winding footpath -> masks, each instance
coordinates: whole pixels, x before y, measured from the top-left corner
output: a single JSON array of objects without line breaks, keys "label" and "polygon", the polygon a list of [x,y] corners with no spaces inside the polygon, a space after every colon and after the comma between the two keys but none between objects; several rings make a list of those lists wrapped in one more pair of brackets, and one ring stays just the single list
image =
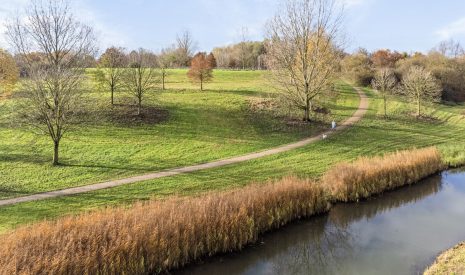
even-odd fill
[{"label": "winding footpath", "polygon": [[243,162],[285,152],[302,147],[320,140],[325,136],[329,136],[346,129],[362,119],[366,112],[368,107],[368,99],[364,92],[359,88],[355,88],[360,97],[360,101],[358,109],[351,117],[340,124],[336,129],[327,131],[315,136],[290,144],[263,151],[226,159],[195,165],[178,168],[131,177],[123,179],[115,180],[84,186],[46,192],[15,198],[0,200],[0,206],[4,206],[33,201],[42,200],[50,198],[73,195],[130,184],[138,182],[172,176],[229,165]]}]

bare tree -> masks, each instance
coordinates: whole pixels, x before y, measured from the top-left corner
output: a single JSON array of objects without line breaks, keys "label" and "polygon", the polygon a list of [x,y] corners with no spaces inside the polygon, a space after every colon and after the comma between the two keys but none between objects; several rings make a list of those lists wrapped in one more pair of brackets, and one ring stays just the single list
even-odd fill
[{"label": "bare tree", "polygon": [[[25,16],[14,19],[7,27],[7,35],[11,44],[17,52],[25,61],[30,79],[25,83],[24,88],[27,95],[28,107],[23,115],[34,128],[38,129],[50,136],[54,144],[53,165],[59,164],[59,146],[62,138],[73,121],[73,116],[76,112],[77,100],[81,91],[84,72],[81,68],[86,57],[94,53],[95,38],[92,29],[76,20],[70,9],[68,1],[62,0],[53,0],[41,1],[32,1],[29,7],[25,12]],[[40,64],[35,63],[30,57],[32,52],[40,52],[43,58]]]},{"label": "bare tree", "polygon": [[288,101],[294,106],[304,111],[304,121],[310,121],[311,102],[316,96],[330,88],[338,66],[339,55],[337,51],[342,15],[342,8],[340,11],[336,0],[288,0],[285,7],[268,23],[267,59],[269,68],[273,71],[272,80],[277,88],[281,90]]},{"label": "bare tree", "polygon": [[161,73],[162,90],[165,90],[165,82],[166,78],[168,75],[167,69],[171,67],[173,62],[173,57],[172,52],[174,51],[170,48],[166,48],[168,49],[163,49],[158,57],[158,67],[160,68],[161,72]]},{"label": "bare tree", "polygon": [[121,78],[125,67],[127,63],[127,60],[124,48],[110,47],[103,53],[99,60],[98,65],[101,73],[99,79],[99,81],[110,89],[111,95],[111,104],[114,105],[114,94],[121,85]]},{"label": "bare tree", "polygon": [[377,71],[373,80],[372,81],[372,87],[380,92],[383,97],[384,107],[384,117],[387,117],[387,95],[395,86],[397,82],[397,78],[395,77],[394,73],[391,69],[385,68],[381,68],[381,69]]},{"label": "bare tree", "polygon": [[423,103],[428,102],[438,102],[441,98],[441,94],[442,90],[432,73],[428,71],[422,67],[417,66],[413,66],[402,79],[402,92],[417,104],[417,116],[420,117],[421,115],[421,107]]},{"label": "bare tree", "polygon": [[465,50],[464,49],[459,42],[457,42],[452,39],[449,40],[440,42],[440,43],[435,50],[436,50],[443,55],[448,57],[455,58],[456,58],[465,54]]},{"label": "bare tree", "polygon": [[137,115],[141,115],[142,105],[142,101],[144,97],[147,92],[156,91],[159,87],[160,80],[159,75],[150,58],[152,55],[144,49],[139,49],[138,51],[134,51],[131,53],[130,60],[131,68],[126,69],[123,76],[123,81],[124,85],[129,93],[136,98],[137,104]]},{"label": "bare tree", "polygon": [[178,35],[176,39],[177,45],[178,65],[181,66],[189,66],[190,59],[191,59],[194,53],[196,47],[196,43],[193,39],[192,35],[189,31],[185,31],[180,35]]},{"label": "bare tree", "polygon": [[241,40],[239,44],[240,48],[240,59],[242,70],[245,70],[247,61],[247,56],[249,52],[247,47],[248,37],[248,28],[246,27],[242,27],[240,31],[240,38]]}]

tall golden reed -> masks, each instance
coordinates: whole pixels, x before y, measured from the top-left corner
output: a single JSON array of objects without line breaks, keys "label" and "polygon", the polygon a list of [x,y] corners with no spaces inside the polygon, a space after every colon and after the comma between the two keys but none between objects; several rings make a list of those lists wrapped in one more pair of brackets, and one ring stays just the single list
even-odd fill
[{"label": "tall golden reed", "polygon": [[182,266],[201,257],[240,249],[246,245],[257,240],[259,234],[278,227],[300,217],[307,217],[330,210],[330,203],[336,201],[354,201],[407,184],[411,184],[444,168],[439,151],[435,147],[417,150],[403,151],[381,157],[359,159],[353,163],[342,163],[329,170],[318,183],[291,177],[285,178],[277,182],[250,186],[235,190],[212,193],[196,197],[176,198],[137,204],[128,208],[111,208],[71,217],[62,218],[52,222],[43,222],[15,230],[0,237],[0,274],[136,274],[159,273]]},{"label": "tall golden reed", "polygon": [[393,154],[389,154],[382,157],[366,158],[361,158],[352,163],[342,163],[338,164],[332,168],[323,176],[322,181],[331,189],[331,193],[335,200],[340,201],[357,201],[385,191],[394,189],[404,185],[412,184],[426,177],[436,173],[446,168],[439,152],[434,146],[429,148],[401,151]]},{"label": "tall golden reed", "polygon": [[143,274],[160,272],[179,267],[201,257],[240,249],[244,246],[257,240],[259,234],[278,227],[292,220],[327,211],[329,207],[329,198],[322,186],[312,182],[295,178],[284,178],[278,182],[261,185],[253,185],[237,190],[209,194],[191,198],[174,198],[163,201],[155,201],[126,208],[116,208],[60,219],[54,222],[43,222],[16,230],[0,237],[0,274]]}]

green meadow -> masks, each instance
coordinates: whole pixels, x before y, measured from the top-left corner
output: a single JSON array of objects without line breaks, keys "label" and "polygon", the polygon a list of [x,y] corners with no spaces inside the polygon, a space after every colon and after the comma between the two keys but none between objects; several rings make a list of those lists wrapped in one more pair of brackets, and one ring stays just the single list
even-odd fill
[{"label": "green meadow", "polygon": [[[216,71],[214,82],[206,85],[207,90],[202,92],[186,78],[186,70],[170,70],[167,81],[167,90],[147,94],[143,102],[147,113],[147,118],[140,121],[134,118],[130,105],[134,100],[123,93],[116,93],[116,106],[112,107],[109,103],[109,93],[92,83],[92,71],[89,71],[89,91],[82,96],[87,114],[83,115],[85,121],[81,122],[66,135],[61,144],[60,153],[62,166],[52,167],[50,163],[53,149],[51,141],[48,136],[39,136],[11,121],[18,99],[13,95],[11,99],[0,101],[0,198],[6,198],[76,186],[187,165],[196,164],[248,153],[295,141],[320,131],[323,126],[319,123],[308,125],[290,122],[265,110],[255,110],[250,107],[253,102],[267,101],[275,95],[270,88],[265,85],[264,73],[259,71],[240,72],[228,71]],[[336,105],[344,104],[348,97],[343,95],[330,98],[325,103],[329,108]],[[349,110],[336,110],[331,117],[339,120],[350,114]],[[348,103],[356,106],[356,101]]]},{"label": "green meadow", "polygon": [[[109,105],[109,94],[89,81],[89,91],[85,96],[90,115],[63,139],[61,151],[62,166],[54,167],[50,164],[52,146],[47,137],[34,135],[22,127],[10,123],[11,112],[18,100],[14,95],[0,103],[0,198],[6,198],[98,182],[241,155],[292,142],[314,134],[328,127],[332,119],[339,121],[349,117],[356,111],[359,101],[358,95],[348,83],[338,81],[335,94],[320,99],[320,104],[330,110],[329,114],[316,116],[314,124],[301,124],[293,112],[290,119],[284,109],[281,116],[260,107],[278,95],[267,83],[265,73],[260,71],[215,71],[214,81],[205,85],[206,90],[202,92],[186,78],[186,70],[170,70],[166,83],[167,90],[147,95],[143,105],[156,116],[145,121],[132,120],[121,114],[131,114],[128,105],[133,100],[122,94],[118,94],[114,108]],[[128,205],[136,201],[178,195],[195,195],[204,192],[238,187],[253,183],[261,183],[288,175],[294,175],[316,179],[333,165],[342,161],[351,161],[361,156],[372,156],[403,149],[437,145],[451,164],[458,165],[465,161],[464,149],[465,115],[463,106],[442,104],[426,107],[427,118],[418,119],[413,116],[414,107],[401,97],[391,97],[388,103],[389,119],[383,119],[382,99],[370,89],[364,89],[370,100],[368,113],[359,124],[332,137],[296,150],[229,166],[127,185],[73,196],[19,204],[0,208],[0,231],[8,230],[20,225],[103,207],[123,204]]]}]

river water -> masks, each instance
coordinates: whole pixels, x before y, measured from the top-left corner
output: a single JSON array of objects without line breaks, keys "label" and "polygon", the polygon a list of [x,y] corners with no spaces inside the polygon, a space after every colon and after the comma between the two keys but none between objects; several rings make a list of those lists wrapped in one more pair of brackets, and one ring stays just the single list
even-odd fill
[{"label": "river water", "polygon": [[393,191],[360,203],[340,204],[334,206],[328,214],[293,223],[274,232],[264,235],[258,244],[248,247],[240,252],[214,257],[201,263],[189,266],[177,273],[182,274],[366,274],[420,274],[433,261],[437,254],[465,239],[465,170],[444,172],[443,174],[429,178],[420,183]]}]

